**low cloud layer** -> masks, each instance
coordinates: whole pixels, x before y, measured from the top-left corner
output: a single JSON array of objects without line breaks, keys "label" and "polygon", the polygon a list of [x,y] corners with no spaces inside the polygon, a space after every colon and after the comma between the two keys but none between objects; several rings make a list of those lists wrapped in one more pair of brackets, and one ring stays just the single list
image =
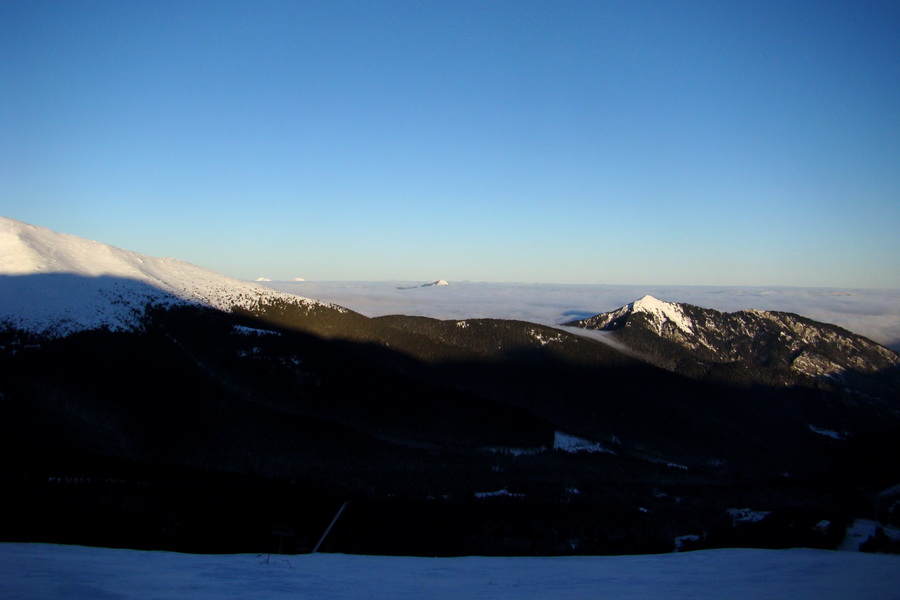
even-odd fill
[{"label": "low cloud layer", "polygon": [[663,300],[688,303],[728,312],[752,308],[796,313],[815,320],[835,324],[900,352],[900,290],[855,290],[815,288],[583,285],[454,282],[447,286],[412,287],[423,282],[268,282],[268,286],[297,295],[338,304],[369,316],[404,314],[444,319],[497,318],[516,319],[554,325],[612,310],[648,294]]}]

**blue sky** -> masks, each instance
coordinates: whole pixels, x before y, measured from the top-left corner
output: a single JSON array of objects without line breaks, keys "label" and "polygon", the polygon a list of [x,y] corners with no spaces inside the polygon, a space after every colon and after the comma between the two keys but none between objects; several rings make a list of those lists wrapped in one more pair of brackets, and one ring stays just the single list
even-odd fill
[{"label": "blue sky", "polygon": [[900,288],[900,5],[896,2],[574,2],[43,2],[6,0],[0,11],[0,214],[155,256],[173,256],[240,278],[344,280],[446,280],[697,285],[776,285]]}]

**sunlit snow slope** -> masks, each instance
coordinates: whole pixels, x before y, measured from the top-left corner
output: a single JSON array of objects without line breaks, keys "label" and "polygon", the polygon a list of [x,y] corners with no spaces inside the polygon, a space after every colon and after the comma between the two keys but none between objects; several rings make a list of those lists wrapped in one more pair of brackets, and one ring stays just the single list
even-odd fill
[{"label": "sunlit snow slope", "polygon": [[64,335],[75,331],[105,326],[115,329],[128,329],[136,326],[147,305],[199,304],[227,311],[235,307],[251,308],[263,302],[275,299],[310,305],[318,302],[283,293],[260,285],[234,279],[176,259],[152,257],[21,222],[10,218],[0,217],[0,321],[37,332]]},{"label": "sunlit snow slope", "polygon": [[665,323],[670,322],[683,332],[690,334],[694,333],[693,324],[691,320],[684,312],[680,305],[674,303],[662,301],[650,295],[646,295],[638,300],[622,307],[615,311],[597,317],[597,329],[603,329],[606,325],[632,313],[644,313],[654,323],[657,330],[661,332]]}]

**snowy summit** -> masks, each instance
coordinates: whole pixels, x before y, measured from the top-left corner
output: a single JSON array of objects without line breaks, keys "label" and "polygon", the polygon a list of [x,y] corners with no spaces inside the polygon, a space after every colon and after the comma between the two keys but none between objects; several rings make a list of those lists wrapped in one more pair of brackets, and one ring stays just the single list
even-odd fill
[{"label": "snowy summit", "polygon": [[104,326],[114,329],[128,329],[138,326],[147,305],[197,304],[228,311],[235,307],[251,308],[267,300],[279,299],[309,305],[317,302],[225,276],[177,259],[152,257],[25,223],[6,217],[0,217],[0,320],[31,331],[63,335],[76,331]]},{"label": "snowy summit", "polygon": [[662,301],[650,295],[645,295],[640,299],[628,305],[632,312],[637,312],[644,313],[651,317],[661,330],[663,323],[670,322],[686,333],[694,333],[691,319],[687,317],[682,309],[678,304]]},{"label": "snowy summit", "polygon": [[594,319],[593,327],[597,329],[603,329],[629,315],[638,313],[646,315],[661,334],[663,327],[666,323],[671,323],[684,332],[690,334],[694,333],[693,323],[679,304],[663,301],[649,295],[645,296],[614,311],[598,315]]}]

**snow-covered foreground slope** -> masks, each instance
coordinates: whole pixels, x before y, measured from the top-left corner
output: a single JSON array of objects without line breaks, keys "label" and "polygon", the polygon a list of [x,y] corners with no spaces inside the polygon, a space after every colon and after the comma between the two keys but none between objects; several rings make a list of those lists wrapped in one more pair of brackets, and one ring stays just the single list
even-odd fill
[{"label": "snow-covered foreground slope", "polygon": [[129,328],[136,325],[147,304],[195,303],[227,311],[236,306],[251,308],[270,299],[285,299],[295,303],[315,303],[310,300],[279,292],[267,287],[230,278],[188,263],[170,258],[156,258],[24,223],[0,216],[0,320],[34,331],[61,334],[105,325],[113,329]]},{"label": "snow-covered foreground slope", "polygon": [[226,600],[231,598],[290,599],[462,599],[618,599],[667,600],[690,599],[764,599],[817,600],[863,598],[870,600],[895,600],[900,597],[900,556],[799,549],[785,550],[724,549],[677,554],[635,556],[530,558],[415,558],[322,554],[291,556],[197,555],[35,544],[0,544],[0,598],[11,599],[69,600],[179,598]]}]

